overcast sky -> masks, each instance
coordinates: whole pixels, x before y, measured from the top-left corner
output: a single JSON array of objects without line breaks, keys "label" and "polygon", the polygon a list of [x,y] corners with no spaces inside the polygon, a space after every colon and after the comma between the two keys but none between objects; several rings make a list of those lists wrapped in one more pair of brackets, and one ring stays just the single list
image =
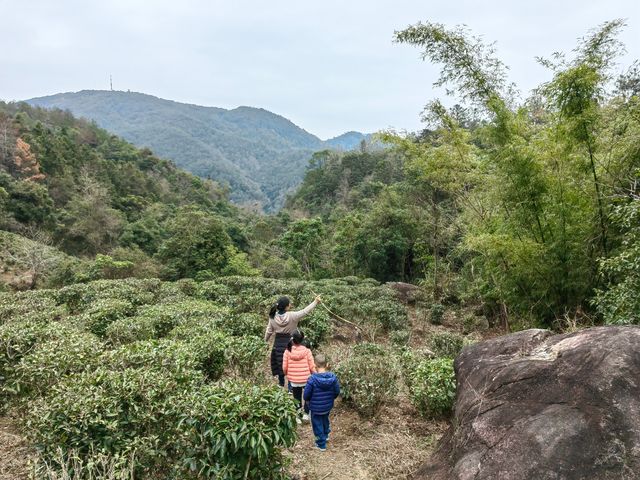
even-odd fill
[{"label": "overcast sky", "polygon": [[136,91],[186,103],[231,108],[244,105],[264,108],[286,117],[308,131],[325,139],[352,129],[368,133],[382,129],[411,130],[420,129],[420,112],[428,100],[445,95],[431,86],[438,73],[437,67],[420,60],[417,48],[392,43],[393,32],[420,21],[439,22],[449,26],[464,24],[487,41],[496,41],[498,55],[511,68],[510,77],[524,93],[548,78],[550,73],[536,63],[534,56],[548,56],[555,51],[569,51],[576,45],[576,39],[608,19],[625,18],[628,24],[621,38],[626,43],[627,53],[622,59],[620,69],[640,57],[640,9],[638,0],[515,1],[465,0],[440,1],[416,0],[224,0],[0,0],[2,43],[0,47],[0,100],[16,100],[82,89],[108,89],[111,73],[114,89]]}]

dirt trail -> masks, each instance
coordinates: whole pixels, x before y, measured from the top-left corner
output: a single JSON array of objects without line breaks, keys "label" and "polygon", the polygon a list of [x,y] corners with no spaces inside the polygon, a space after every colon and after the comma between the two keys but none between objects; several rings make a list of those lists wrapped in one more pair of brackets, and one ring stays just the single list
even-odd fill
[{"label": "dirt trail", "polygon": [[331,418],[331,426],[332,432],[325,453],[315,449],[311,426],[308,422],[299,427],[299,441],[287,454],[293,461],[288,470],[294,478],[301,480],[322,480],[326,479],[345,480],[374,480],[407,479],[427,459],[437,441],[446,429],[447,423],[442,421],[427,421],[418,416],[414,408],[401,396],[396,404],[386,407],[372,420],[362,420],[353,410],[349,409],[338,402]]},{"label": "dirt trail", "polygon": [[28,477],[28,463],[32,452],[24,438],[19,433],[16,426],[15,421],[7,417],[0,417],[0,480],[26,480]]}]

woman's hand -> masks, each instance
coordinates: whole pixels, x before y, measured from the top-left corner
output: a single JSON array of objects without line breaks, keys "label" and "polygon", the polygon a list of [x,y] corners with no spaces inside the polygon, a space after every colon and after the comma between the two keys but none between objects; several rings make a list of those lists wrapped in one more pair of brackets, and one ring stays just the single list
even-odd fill
[{"label": "woman's hand", "polygon": [[315,298],[315,302],[318,303],[322,303],[322,299],[321,299],[320,295],[317,295]]}]

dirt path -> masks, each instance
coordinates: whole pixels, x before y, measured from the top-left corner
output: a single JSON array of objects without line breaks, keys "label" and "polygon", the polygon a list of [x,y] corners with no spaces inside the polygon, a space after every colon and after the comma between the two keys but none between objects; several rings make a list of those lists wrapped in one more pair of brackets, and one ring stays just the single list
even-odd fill
[{"label": "dirt path", "polygon": [[0,480],[26,480],[28,477],[28,462],[32,453],[25,440],[18,432],[14,421],[7,417],[0,417]]},{"label": "dirt path", "polygon": [[287,454],[292,460],[289,471],[293,477],[302,480],[322,480],[326,479],[339,480],[375,480],[406,479],[424,463],[447,426],[446,422],[427,421],[419,417],[411,405],[404,399],[400,398],[397,404],[384,408],[373,420],[362,420],[355,412],[338,403],[331,417],[331,435],[326,452],[315,450],[311,424],[305,423],[298,428],[300,437],[297,443]]}]

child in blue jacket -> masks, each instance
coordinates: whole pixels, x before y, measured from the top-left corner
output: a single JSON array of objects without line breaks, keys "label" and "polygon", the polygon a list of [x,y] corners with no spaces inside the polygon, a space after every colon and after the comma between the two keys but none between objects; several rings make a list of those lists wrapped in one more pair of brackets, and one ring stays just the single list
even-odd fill
[{"label": "child in blue jacket", "polygon": [[311,414],[311,422],[316,441],[316,447],[322,451],[326,451],[326,444],[330,431],[329,414],[333,407],[335,398],[340,394],[340,386],[336,375],[328,370],[327,361],[324,355],[320,354],[315,356],[315,363],[317,372],[310,376],[304,389],[303,397],[309,406]]}]

